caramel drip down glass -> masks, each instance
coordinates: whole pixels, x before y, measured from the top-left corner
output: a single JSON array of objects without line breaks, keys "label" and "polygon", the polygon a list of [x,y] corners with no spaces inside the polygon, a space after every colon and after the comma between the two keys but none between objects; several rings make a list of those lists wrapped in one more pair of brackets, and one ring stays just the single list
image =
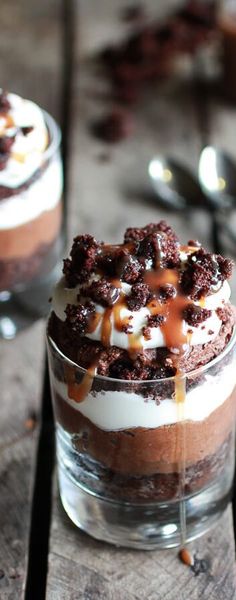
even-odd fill
[{"label": "caramel drip down glass", "polygon": [[235,359],[236,336],[235,332],[224,351],[208,364],[191,372],[164,379],[141,381],[128,381],[98,376],[94,364],[86,371],[63,355],[49,335],[47,339],[51,387],[56,427],[58,476],[62,503],[71,520],[79,527],[96,538],[116,544],[136,548],[150,549],[176,546],[201,536],[218,520],[230,500],[234,469],[234,437],[236,397],[235,390]]}]

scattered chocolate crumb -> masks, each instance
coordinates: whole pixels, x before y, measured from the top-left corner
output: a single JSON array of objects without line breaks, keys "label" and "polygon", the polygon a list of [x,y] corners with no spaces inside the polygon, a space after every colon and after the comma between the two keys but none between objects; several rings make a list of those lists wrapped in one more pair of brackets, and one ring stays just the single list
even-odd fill
[{"label": "scattered chocolate crumb", "polygon": [[112,306],[118,299],[121,291],[105,279],[103,278],[97,281],[93,281],[87,288],[81,288],[80,295],[85,296],[91,298],[95,302],[104,306]]},{"label": "scattered chocolate crumb", "polygon": [[194,558],[188,549],[184,548],[181,548],[180,552],[179,550],[179,557],[180,559],[183,563],[184,564],[190,567],[193,567],[194,565]]},{"label": "scattered chocolate crumb", "polygon": [[4,169],[6,165],[9,158],[9,154],[4,153],[0,153],[0,171]]},{"label": "scattered chocolate crumb", "polygon": [[92,124],[91,128],[95,137],[107,142],[111,143],[115,143],[125,138],[130,136],[133,132],[133,124],[132,115],[126,111],[120,108],[116,108],[106,115]]},{"label": "scattered chocolate crumb", "polygon": [[24,126],[20,128],[22,129],[21,130],[24,136],[26,136],[33,131],[34,127],[32,126]]},{"label": "scattered chocolate crumb", "polygon": [[178,243],[171,238],[173,237],[168,237],[166,233],[162,232],[153,232],[148,235],[140,241],[138,253],[139,255],[152,260],[154,269],[161,267],[164,268],[173,268],[179,265],[180,260],[179,249]]},{"label": "scattered chocolate crumb", "polygon": [[201,247],[201,243],[197,240],[189,240],[188,242],[188,246],[193,247],[199,247],[199,248]]},{"label": "scattered chocolate crumb", "polygon": [[159,300],[163,303],[167,302],[168,300],[175,297],[177,293],[177,291],[175,287],[171,284],[166,284],[164,285],[159,287],[158,292],[158,296]]},{"label": "scattered chocolate crumb", "polygon": [[214,331],[210,329],[209,331],[208,329],[208,335],[213,335],[214,333]]},{"label": "scattered chocolate crumb", "polygon": [[146,340],[150,340],[151,338],[151,328],[149,327],[143,327],[142,332],[145,339]]},{"label": "scattered chocolate crumb", "polygon": [[151,328],[159,327],[161,325],[165,322],[165,318],[163,315],[159,314],[155,315],[152,315],[148,316],[147,323],[147,324],[143,329],[142,331],[145,338],[146,339],[151,339]]},{"label": "scattered chocolate crumb", "polygon": [[4,136],[0,137],[0,153],[9,155],[11,148],[14,143],[15,139],[15,135],[11,135],[13,136]]},{"label": "scattered chocolate crumb", "polygon": [[141,21],[144,19],[145,15],[144,7],[140,4],[136,4],[138,5],[131,5],[126,7],[122,9],[121,14],[121,20],[125,22],[130,22],[132,23],[136,21]]},{"label": "scattered chocolate crumb", "polygon": [[64,260],[63,272],[69,287],[75,287],[79,283],[85,282],[93,271],[96,264],[96,258],[99,252],[101,245],[91,235],[87,234],[88,235],[80,235],[74,238],[72,249],[70,253],[70,258]]},{"label": "scattered chocolate crumb", "polygon": [[69,326],[72,331],[81,335],[84,335],[87,330],[91,318],[95,312],[95,307],[93,303],[88,301],[83,304],[78,304],[77,306],[69,304],[67,304],[65,312],[66,314],[66,322]]},{"label": "scattered chocolate crumb", "polygon": [[148,316],[147,323],[149,327],[158,327],[164,323],[166,319],[164,315],[160,314],[155,314],[157,315],[152,315]]},{"label": "scattered chocolate crumb", "polygon": [[193,335],[193,330],[192,329],[188,329],[187,332],[187,333],[191,335],[192,333]]},{"label": "scattered chocolate crumb", "polygon": [[197,305],[193,304],[189,304],[183,311],[183,317],[186,322],[191,326],[195,326],[200,324],[210,317],[212,313],[212,311],[201,307]]},{"label": "scattered chocolate crumb", "polygon": [[137,283],[132,286],[130,295],[126,297],[126,303],[129,309],[132,310],[137,311],[139,310],[146,305],[150,296],[150,291],[148,285],[143,283]]},{"label": "scattered chocolate crumb", "polygon": [[[122,325],[122,331],[127,334],[129,334],[133,332],[133,328],[131,323],[126,323]],[[132,319],[132,317],[129,317],[129,319]]]},{"label": "scattered chocolate crumb", "polygon": [[232,261],[228,259],[225,259],[219,255],[212,255],[202,248],[188,256],[185,269],[182,275],[181,282],[181,287],[184,293],[188,295],[193,299],[200,299],[202,295],[206,296],[213,291],[213,290],[218,284],[231,276],[232,272]]},{"label": "scattered chocolate crumb", "polygon": [[0,94],[0,113],[4,113],[9,111],[11,109],[11,105],[9,100],[8,99],[7,94],[6,92],[2,90]]},{"label": "scattered chocolate crumb", "polygon": [[164,233],[171,240],[177,242],[179,241],[177,236],[171,227],[163,220],[159,221],[161,222],[155,223],[151,223],[142,228],[127,228],[125,232],[124,238],[124,242],[127,243],[133,241],[139,241],[141,240],[150,234],[155,233]]}]

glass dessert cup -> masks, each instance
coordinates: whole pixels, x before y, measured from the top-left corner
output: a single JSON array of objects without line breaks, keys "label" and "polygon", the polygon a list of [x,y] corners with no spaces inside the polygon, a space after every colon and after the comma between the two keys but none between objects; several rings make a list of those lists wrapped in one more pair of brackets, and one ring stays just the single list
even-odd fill
[{"label": "glass dessert cup", "polygon": [[87,372],[65,357],[49,335],[47,340],[50,376],[56,426],[58,473],[61,500],[66,512],[76,525],[97,539],[128,547],[148,549],[174,547],[199,537],[211,528],[219,518],[230,500],[234,472],[235,380],[236,331],[222,353],[206,365],[184,375],[149,381],[127,381],[94,375],[95,369],[90,368]]},{"label": "glass dessert cup", "polygon": [[[13,338],[18,331],[32,323],[35,319],[48,314],[48,299],[60,272],[59,264],[64,246],[64,235],[62,231],[62,163],[60,153],[61,132],[55,120],[46,112],[42,110],[49,135],[49,144],[43,154],[43,162],[37,171],[24,183],[0,201],[0,337],[8,339]],[[1,227],[1,210],[10,210],[7,204],[12,203],[11,211],[16,214],[11,227]],[[30,211],[17,223],[20,211],[25,210],[26,200]]]}]

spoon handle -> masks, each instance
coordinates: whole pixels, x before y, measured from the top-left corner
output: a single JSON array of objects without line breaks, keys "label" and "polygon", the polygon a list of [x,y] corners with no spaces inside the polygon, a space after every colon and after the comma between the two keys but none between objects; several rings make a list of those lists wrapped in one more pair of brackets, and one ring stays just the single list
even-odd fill
[{"label": "spoon handle", "polygon": [[223,250],[220,238],[220,226],[218,220],[218,216],[216,211],[215,211],[211,213],[211,244],[214,252],[218,254],[221,254]]}]

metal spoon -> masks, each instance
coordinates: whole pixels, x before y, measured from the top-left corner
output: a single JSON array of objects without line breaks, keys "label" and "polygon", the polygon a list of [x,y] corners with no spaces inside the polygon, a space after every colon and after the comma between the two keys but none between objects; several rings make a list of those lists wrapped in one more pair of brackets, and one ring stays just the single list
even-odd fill
[{"label": "metal spoon", "polygon": [[204,194],[213,208],[227,210],[236,206],[236,166],[233,161],[227,153],[220,149],[212,146],[206,146],[201,153],[199,161],[198,172],[199,183]]},{"label": "metal spoon", "polygon": [[184,166],[174,159],[159,156],[155,156],[149,163],[148,168],[149,177],[154,190],[163,204],[175,210],[184,210],[192,206],[198,206],[204,204],[204,196],[198,183],[197,178]]},{"label": "metal spoon", "polygon": [[193,207],[201,207],[211,213],[211,241],[213,249],[217,253],[222,253],[222,247],[220,237],[220,224],[217,215],[217,210],[208,196],[204,194],[201,186],[194,174],[175,160],[171,158],[164,158],[156,155],[150,162],[148,167],[148,171],[152,186],[162,203],[173,210],[189,211]]}]

